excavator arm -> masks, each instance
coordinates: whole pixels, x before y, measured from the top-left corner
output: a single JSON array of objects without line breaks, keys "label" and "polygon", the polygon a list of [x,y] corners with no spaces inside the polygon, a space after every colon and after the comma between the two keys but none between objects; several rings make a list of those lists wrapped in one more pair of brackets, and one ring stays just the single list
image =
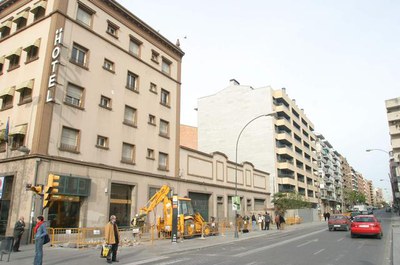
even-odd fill
[{"label": "excavator arm", "polygon": [[132,219],[131,224],[135,227],[140,227],[144,225],[145,221],[144,217],[148,215],[152,210],[157,207],[157,205],[161,203],[166,197],[167,199],[170,192],[170,188],[166,185],[163,185],[159,191],[154,194],[146,204],[144,207],[140,208],[139,214],[138,214]]}]

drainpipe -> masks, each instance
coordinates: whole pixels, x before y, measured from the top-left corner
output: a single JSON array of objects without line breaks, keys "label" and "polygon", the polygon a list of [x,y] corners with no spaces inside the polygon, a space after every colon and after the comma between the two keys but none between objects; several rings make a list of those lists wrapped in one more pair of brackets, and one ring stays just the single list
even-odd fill
[{"label": "drainpipe", "polygon": [[[32,233],[32,227],[34,219],[36,194],[34,192],[32,196],[31,211],[29,219],[29,226],[27,243],[31,243]],[[41,160],[39,157],[35,162],[36,162],[35,166],[34,177],[34,181],[32,185],[32,186],[36,186],[37,183],[39,164],[40,166]]]}]

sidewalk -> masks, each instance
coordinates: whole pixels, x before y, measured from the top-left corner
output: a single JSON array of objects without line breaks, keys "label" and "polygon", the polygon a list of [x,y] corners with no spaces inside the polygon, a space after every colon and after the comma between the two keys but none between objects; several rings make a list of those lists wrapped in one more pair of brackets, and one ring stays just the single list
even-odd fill
[{"label": "sidewalk", "polygon": [[[178,243],[172,243],[171,240],[156,240],[152,242],[146,241],[134,246],[120,247],[118,256],[121,261],[119,264],[128,264],[134,260],[142,260],[172,253],[185,251],[219,245],[241,240],[275,234],[311,226],[326,226],[326,222],[315,222],[296,225],[285,226],[285,230],[277,230],[271,224],[271,230],[258,230],[243,234],[239,232],[239,238],[235,238],[232,230],[223,235],[212,236],[204,238],[198,237],[181,241],[178,238]],[[91,265],[105,264],[105,260],[103,260],[99,257],[100,253],[100,249],[92,248],[81,249],[57,247],[51,247],[45,244],[44,249],[44,255],[43,264],[80,264]],[[3,261],[0,262],[9,265],[29,265],[33,264],[34,252],[34,244],[22,245],[20,248],[21,252],[15,253],[11,253],[10,262],[7,262],[8,254],[3,255]]]},{"label": "sidewalk", "polygon": [[[143,242],[135,246],[123,247],[119,247],[119,257],[121,261],[119,264],[129,264],[135,261],[154,258],[171,253],[186,251],[235,242],[236,241],[265,236],[300,229],[307,227],[322,227],[326,226],[326,222],[312,222],[296,225],[286,226],[285,230],[281,231],[274,229],[266,231],[254,231],[245,234],[239,233],[239,238],[234,238],[233,231],[230,231],[224,235],[213,236],[207,237],[203,239],[198,237],[191,239],[183,240],[183,242],[173,243],[169,240],[158,240],[151,242]],[[99,257],[100,253],[100,249],[91,248],[87,249],[82,249],[55,247],[44,246],[44,257],[43,264],[81,264],[90,265],[107,264]],[[34,244],[20,246],[21,252],[15,253],[11,253],[10,262],[6,263],[8,255],[4,255],[1,263],[13,265],[29,265],[33,263],[34,251]],[[400,218],[397,216],[392,216],[392,235],[393,264],[400,264]]]}]

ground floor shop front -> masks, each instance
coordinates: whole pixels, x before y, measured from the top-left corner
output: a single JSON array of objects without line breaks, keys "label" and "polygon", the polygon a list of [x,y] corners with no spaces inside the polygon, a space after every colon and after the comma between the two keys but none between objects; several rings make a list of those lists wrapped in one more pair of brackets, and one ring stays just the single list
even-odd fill
[{"label": "ground floor shop front", "polygon": [[[194,209],[200,212],[207,222],[213,217],[217,220],[233,221],[236,212],[232,210],[232,198],[236,192],[240,197],[241,207],[238,213],[243,215],[252,211],[265,211],[270,201],[270,192],[252,191],[239,188],[236,191],[234,185],[226,185],[212,181],[206,182],[201,182],[188,179],[166,177],[161,175],[150,174],[105,166],[47,157],[26,156],[21,158],[2,161],[0,165],[0,178],[2,182],[0,204],[0,235],[12,235],[14,226],[19,217],[23,216],[26,220],[25,243],[32,233],[35,217],[43,213],[50,227],[57,228],[102,227],[107,223],[110,215],[116,215],[120,227],[129,227],[131,220],[134,216],[163,185],[168,185],[177,196],[191,198]],[[58,193],[51,197],[49,206],[43,211],[43,197],[26,188],[26,184],[39,185],[46,185],[49,174],[60,175]],[[149,222],[153,224],[156,217],[163,214],[162,210],[159,205],[149,217]]]}]

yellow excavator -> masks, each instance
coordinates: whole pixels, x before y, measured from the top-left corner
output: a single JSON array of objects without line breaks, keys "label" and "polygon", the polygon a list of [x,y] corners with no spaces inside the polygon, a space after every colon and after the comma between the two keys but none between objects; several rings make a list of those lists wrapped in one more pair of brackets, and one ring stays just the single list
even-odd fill
[{"label": "yellow excavator", "polygon": [[[145,224],[146,218],[160,203],[163,203],[163,216],[157,218],[157,224],[158,236],[169,237],[171,236],[172,228],[173,210],[171,190],[167,185],[163,185],[159,191],[155,193],[145,206],[141,208],[138,214],[131,221],[132,226],[139,228]],[[199,212],[194,212],[190,198],[182,197],[178,197],[178,229],[177,227],[178,235],[189,239],[195,235],[201,235],[208,236],[215,233],[217,231],[211,231],[217,228],[211,228],[205,221]]]}]

